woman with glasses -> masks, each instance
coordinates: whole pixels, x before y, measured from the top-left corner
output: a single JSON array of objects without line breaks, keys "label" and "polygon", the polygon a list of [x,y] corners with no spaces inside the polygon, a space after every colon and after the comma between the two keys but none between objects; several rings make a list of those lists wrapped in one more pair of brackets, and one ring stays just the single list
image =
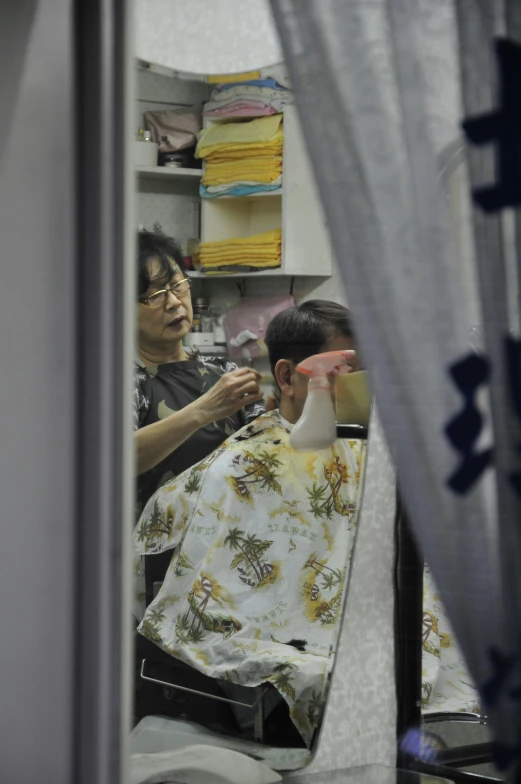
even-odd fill
[{"label": "woman with glasses", "polygon": [[228,437],[264,411],[259,384],[260,374],[249,368],[240,368],[222,358],[201,356],[186,351],[181,342],[192,327],[191,280],[183,270],[183,257],[178,244],[172,239],[160,234],[140,231],[138,241],[138,353],[135,370],[134,409],[138,483],[138,515],[155,491],[168,480],[206,457]]}]

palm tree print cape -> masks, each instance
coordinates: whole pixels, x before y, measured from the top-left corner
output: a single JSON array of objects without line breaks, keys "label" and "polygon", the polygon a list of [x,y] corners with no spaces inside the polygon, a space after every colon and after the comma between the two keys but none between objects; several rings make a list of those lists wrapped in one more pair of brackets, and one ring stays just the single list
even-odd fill
[{"label": "palm tree print cape", "polygon": [[422,663],[422,682],[421,705],[424,714],[441,712],[454,713],[460,712],[483,713],[479,701],[479,696],[475,685],[468,671],[461,651],[455,638],[445,610],[442,604],[431,574],[429,567],[426,563],[424,570],[423,594]]},{"label": "palm tree print cape", "polygon": [[160,592],[144,613],[138,631],[167,652],[207,675],[251,688],[270,681],[288,703],[292,720],[308,745],[320,721],[341,612],[343,593],[351,565],[360,500],[364,445],[357,441],[337,441],[333,447],[319,453],[297,453],[289,446],[290,425],[275,411],[261,416],[232,436],[210,456],[157,491],[148,502],[134,532],[136,582],[140,580],[140,557],[172,550],[172,561]]}]

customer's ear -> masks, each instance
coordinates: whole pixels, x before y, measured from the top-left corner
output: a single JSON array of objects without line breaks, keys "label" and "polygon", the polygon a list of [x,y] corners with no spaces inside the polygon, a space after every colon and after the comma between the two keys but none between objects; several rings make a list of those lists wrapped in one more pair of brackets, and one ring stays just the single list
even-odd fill
[{"label": "customer's ear", "polygon": [[294,389],[292,381],[292,377],[294,369],[293,363],[289,360],[282,359],[277,362],[275,369],[275,377],[282,396],[293,397],[294,395]]}]

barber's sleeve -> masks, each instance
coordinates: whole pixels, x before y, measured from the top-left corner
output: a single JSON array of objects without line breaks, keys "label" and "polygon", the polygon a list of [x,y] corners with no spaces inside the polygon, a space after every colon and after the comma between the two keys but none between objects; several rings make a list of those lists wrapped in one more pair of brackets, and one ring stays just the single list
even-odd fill
[{"label": "barber's sleeve", "polygon": [[246,425],[253,421],[266,412],[264,401],[258,401],[260,402],[253,403],[245,407],[241,412],[242,417],[244,420],[244,425]]},{"label": "barber's sleeve", "polygon": [[142,426],[150,404],[146,391],[147,374],[141,371],[136,373],[134,377],[133,398],[133,422],[134,430],[138,430]]}]

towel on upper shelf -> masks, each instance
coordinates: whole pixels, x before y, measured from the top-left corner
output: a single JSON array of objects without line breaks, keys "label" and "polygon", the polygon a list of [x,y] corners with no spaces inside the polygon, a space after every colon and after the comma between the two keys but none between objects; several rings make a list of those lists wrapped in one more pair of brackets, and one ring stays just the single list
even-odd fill
[{"label": "towel on upper shelf", "polygon": [[[200,195],[204,198],[216,198],[227,195],[240,196],[275,190],[281,188],[283,140],[283,119],[280,114],[244,122],[214,125],[199,133],[196,156],[205,160],[205,165],[200,188]],[[206,189],[222,187],[220,191]]]},{"label": "towel on upper shelf", "polygon": [[[205,191],[210,195],[228,194],[230,190],[235,189],[237,190],[241,188],[246,189],[251,188],[258,189],[259,183],[253,180],[239,180],[230,185],[229,183],[218,185],[205,187]],[[279,176],[268,185],[262,187],[267,190],[280,189],[282,184],[282,176]]]},{"label": "towel on upper shelf", "polygon": [[264,184],[249,180],[240,180],[230,183],[213,186],[200,185],[200,194],[202,198],[212,199],[227,196],[241,197],[256,194],[280,191],[282,186],[282,176],[279,176],[269,184]]},{"label": "towel on upper shelf", "polygon": [[220,106],[212,110],[205,110],[204,115],[207,117],[225,118],[232,117],[258,117],[276,114],[279,112],[269,105],[267,105],[260,101],[248,100],[239,100],[231,103]]},{"label": "towel on upper shelf", "polygon": [[281,85],[273,79],[254,79],[249,81],[219,85],[212,91],[209,101],[204,105],[204,116],[240,116],[243,111],[247,117],[249,113],[248,103],[253,102],[265,108],[263,112],[267,113],[283,111],[284,107],[293,102],[292,92]]},{"label": "towel on upper shelf", "polygon": [[281,177],[269,185],[265,185],[257,183],[246,184],[243,182],[239,182],[221,186],[206,187],[202,184],[199,191],[201,198],[209,199],[213,199],[225,196],[232,197],[241,197],[265,193],[275,192],[281,190]]},{"label": "towel on upper shelf", "polygon": [[232,82],[221,83],[215,88],[213,92],[222,93],[236,87],[246,86],[283,90],[288,89],[273,78],[269,77],[267,78],[257,78],[246,80],[239,80]]},{"label": "towel on upper shelf", "polygon": [[270,149],[279,147],[283,142],[282,115],[278,114],[268,117],[262,117],[246,122],[238,123],[216,124],[199,132],[197,136],[198,140],[196,158],[207,158],[216,153],[221,154],[239,150],[249,152],[253,148]]},{"label": "towel on upper shelf", "polygon": [[202,272],[213,273],[224,271],[237,271],[245,269],[261,269],[276,268],[281,266],[281,249],[282,233],[280,229],[273,230],[242,238],[231,238],[223,241],[200,243],[200,259]]},{"label": "towel on upper shelf", "polygon": [[250,157],[243,160],[231,160],[224,163],[213,163],[207,166],[203,174],[201,182],[206,186],[214,186],[227,184],[240,181],[252,181],[260,183],[269,184],[278,179],[282,174],[282,156],[275,156],[271,158],[260,158]]}]

